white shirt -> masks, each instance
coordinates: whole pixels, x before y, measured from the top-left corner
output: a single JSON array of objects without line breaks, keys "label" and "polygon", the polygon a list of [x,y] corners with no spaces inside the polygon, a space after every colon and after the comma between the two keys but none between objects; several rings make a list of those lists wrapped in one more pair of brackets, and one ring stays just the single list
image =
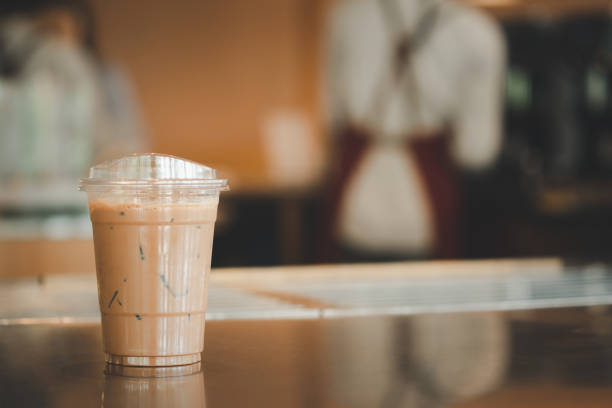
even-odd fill
[{"label": "white shirt", "polygon": [[[374,140],[348,184],[340,209],[339,240],[354,248],[380,252],[427,253],[436,241],[431,207],[414,159],[404,148],[406,141],[420,131],[437,130],[448,124],[452,130],[451,154],[458,165],[475,169],[489,165],[496,157],[501,144],[500,120],[505,52],[504,42],[496,24],[483,14],[466,6],[449,1],[433,0],[426,2],[414,0],[395,0],[406,31],[411,32],[425,7],[438,2],[439,10],[435,24],[425,43],[414,53],[407,69],[413,69],[417,89],[412,98],[407,95],[407,87],[392,83],[393,46],[396,40],[377,0],[350,0],[339,3],[332,14],[328,42],[325,91],[328,120],[332,128],[344,122],[351,122],[380,131],[371,134]],[[379,115],[372,112],[373,100],[381,85],[389,88],[387,102]],[[418,108],[414,103],[415,98],[420,102]]]},{"label": "white shirt", "polygon": [[79,177],[85,176],[90,164],[130,152],[137,151],[143,146],[141,132],[127,88],[116,71],[99,68],[87,53],[78,46],[38,32],[29,20],[15,19],[3,25],[0,35],[16,50],[27,49],[30,43],[36,45],[24,64],[22,71],[16,77],[0,78],[0,205],[44,207],[86,206],[85,196],[74,189]]}]

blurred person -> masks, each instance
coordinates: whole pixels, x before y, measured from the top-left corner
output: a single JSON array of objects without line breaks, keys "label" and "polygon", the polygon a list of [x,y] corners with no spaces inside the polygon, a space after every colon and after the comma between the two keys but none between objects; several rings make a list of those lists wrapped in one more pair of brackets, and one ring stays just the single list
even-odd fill
[{"label": "blurred person", "polygon": [[338,319],[326,332],[324,339],[325,358],[331,362],[330,377],[332,396],[345,406],[394,408],[405,407],[447,407],[491,392],[504,382],[509,365],[511,349],[511,334],[509,322],[502,315],[491,313],[435,313],[420,315],[371,319]]},{"label": "blurred person", "polygon": [[94,32],[93,13],[87,1],[71,0],[44,0],[22,1],[4,1],[0,6],[0,183],[3,202],[16,206],[36,206],[71,205],[72,199],[81,201],[73,193],[78,177],[84,175],[91,164],[120,154],[142,150],[145,146],[144,132],[127,82],[119,72],[104,62],[99,53]]},{"label": "blurred person", "polygon": [[328,130],[333,139],[333,164],[325,226],[328,231],[322,242],[328,258],[335,243],[341,248],[343,260],[381,260],[436,257],[452,258],[461,256],[459,169],[475,173],[493,165],[501,147],[502,94],[505,62],[505,44],[497,24],[482,13],[463,4],[448,0],[347,0],[337,4],[331,16],[326,59],[325,107]]}]

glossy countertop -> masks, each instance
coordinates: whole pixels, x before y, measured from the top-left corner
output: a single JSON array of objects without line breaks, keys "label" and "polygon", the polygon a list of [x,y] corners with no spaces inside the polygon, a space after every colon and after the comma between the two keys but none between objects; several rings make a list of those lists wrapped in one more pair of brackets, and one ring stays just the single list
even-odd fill
[{"label": "glossy countertop", "polygon": [[150,377],[113,375],[103,362],[98,323],[2,326],[0,336],[0,406],[5,407],[311,407],[578,407],[609,406],[612,396],[612,316],[607,309],[592,310],[580,308],[521,312],[469,313],[422,315],[406,317],[366,317],[339,319],[251,321],[213,321],[208,323],[203,368],[182,376]]},{"label": "glossy countertop", "polygon": [[[53,314],[38,317],[36,308],[6,309],[0,302],[0,407],[457,407],[608,407],[612,398],[612,313],[609,307],[612,292],[607,269],[600,266],[570,272],[552,261],[536,264],[488,264],[428,264],[319,267],[276,270],[237,270],[213,273],[211,292],[211,318],[207,323],[203,365],[163,370],[123,370],[103,364],[100,329],[96,315],[62,306]],[[213,293],[222,290],[248,294],[252,299],[222,297],[215,302]],[[82,295],[75,304],[87,303],[89,284],[84,284],[71,290]],[[246,313],[256,299],[274,302],[259,305],[261,313]],[[68,293],[69,289],[45,287],[40,293],[61,290],[55,301]],[[421,291],[432,294],[429,303],[416,295]],[[14,284],[0,282],[0,290]],[[269,312],[276,309],[285,311],[279,314]]]}]

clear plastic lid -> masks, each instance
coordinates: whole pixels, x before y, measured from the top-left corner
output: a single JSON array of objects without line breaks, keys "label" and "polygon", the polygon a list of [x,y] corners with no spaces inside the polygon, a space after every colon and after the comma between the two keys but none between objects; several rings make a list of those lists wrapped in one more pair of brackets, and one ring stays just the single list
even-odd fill
[{"label": "clear plastic lid", "polygon": [[80,180],[79,191],[105,191],[115,187],[121,189],[131,189],[164,188],[195,190],[211,190],[224,191],[229,189],[227,179],[217,179],[215,169],[203,165],[192,161],[169,155],[151,153],[131,155],[101,163],[90,168],[89,177]]}]

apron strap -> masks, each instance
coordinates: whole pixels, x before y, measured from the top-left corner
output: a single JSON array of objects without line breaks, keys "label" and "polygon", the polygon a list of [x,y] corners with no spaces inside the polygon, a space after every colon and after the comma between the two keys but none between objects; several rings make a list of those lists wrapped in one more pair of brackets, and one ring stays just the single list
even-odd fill
[{"label": "apron strap", "polygon": [[426,44],[433,32],[439,17],[439,5],[435,4],[429,7],[419,19],[416,26],[412,32],[407,32],[401,16],[401,11],[398,6],[397,0],[378,0],[379,8],[387,29],[388,36],[392,39],[393,46],[392,63],[391,71],[385,71],[380,79],[371,102],[369,111],[375,124],[375,131],[380,132],[382,127],[383,114],[387,107],[392,93],[398,86],[406,85],[407,89],[405,94],[418,114],[421,115],[422,110],[419,100],[417,83],[412,65],[414,54]]}]

